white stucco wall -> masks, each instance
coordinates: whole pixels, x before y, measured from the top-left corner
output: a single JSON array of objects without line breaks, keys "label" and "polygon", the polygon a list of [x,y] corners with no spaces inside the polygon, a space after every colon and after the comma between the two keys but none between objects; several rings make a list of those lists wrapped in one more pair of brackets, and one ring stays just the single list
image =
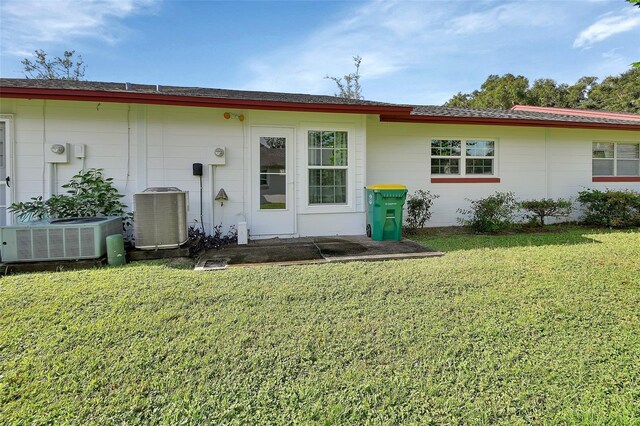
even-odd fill
[{"label": "white stucco wall", "polygon": [[[592,183],[591,160],[592,141],[597,140],[626,141],[640,142],[640,131],[621,131],[492,126],[390,123],[381,122],[375,117],[370,117],[367,126],[367,183],[397,183],[407,185],[410,193],[419,189],[428,190],[440,196],[434,203],[432,219],[427,226],[443,226],[456,225],[458,216],[456,209],[469,206],[468,199],[478,199],[499,191],[513,191],[519,199],[571,197],[575,199],[578,192],[586,188],[608,188],[640,190],[640,182],[622,183]],[[430,140],[436,138],[488,138],[497,140],[495,175],[500,178],[500,183],[431,183],[430,164]],[[450,177],[439,175],[435,177]]]},{"label": "white stucco wall", "polygon": [[[365,186],[366,172],[365,142],[366,136],[365,116],[354,114],[331,114],[264,111],[238,111],[223,109],[87,102],[0,99],[0,114],[12,114],[14,123],[13,182],[13,201],[25,201],[37,195],[47,196],[49,186],[47,165],[44,161],[44,147],[54,143],[69,143],[86,145],[85,168],[104,168],[106,176],[113,177],[116,188],[126,196],[122,202],[133,208],[133,193],[155,186],[174,186],[189,192],[189,224],[195,225],[200,223],[199,178],[192,175],[192,163],[199,162],[204,164],[203,189],[203,216],[206,229],[210,232],[213,226],[222,224],[225,231],[242,220],[251,221],[252,205],[250,177],[251,126],[289,127],[294,129],[295,145],[295,235],[315,235],[355,234],[364,232],[364,207],[361,187]],[[330,129],[335,127],[349,130],[350,151],[349,188],[351,195],[347,206],[311,208],[306,205],[306,130],[316,128]],[[62,192],[61,186],[83,167],[83,161],[72,156],[69,163],[57,165],[57,189]],[[208,164],[216,146],[226,147],[226,165],[213,168]],[[222,205],[212,200],[223,187],[230,199]],[[223,117],[226,111],[245,116],[244,123],[233,117],[227,120]]]},{"label": "white stucco wall", "polygon": [[[25,201],[34,196],[48,195],[48,172],[44,157],[45,146],[52,143],[86,144],[85,168],[103,168],[120,192],[126,195],[124,202],[133,208],[133,194],[151,186],[175,186],[189,192],[189,223],[195,225],[200,223],[199,178],[192,176],[192,162],[204,163],[203,190],[203,216],[206,229],[210,232],[213,225],[222,224],[224,230],[246,219],[250,227],[257,204],[251,191],[251,130],[268,126],[293,129],[295,163],[293,189],[295,196],[293,211],[295,223],[293,236],[364,234],[365,219],[364,186],[377,183],[398,183],[407,185],[410,192],[424,188],[441,196],[435,202],[430,226],[456,225],[457,208],[469,206],[467,199],[477,199],[499,191],[513,191],[519,199],[574,197],[584,188],[627,188],[640,191],[640,183],[593,183],[591,173],[591,144],[594,140],[640,141],[640,132],[519,127],[396,123],[379,122],[378,117],[352,114],[303,113],[271,111],[239,111],[205,108],[83,102],[1,99],[0,113],[13,116],[13,201]],[[307,200],[307,130],[345,130],[349,132],[349,198],[346,206],[309,206]],[[496,173],[501,183],[431,183],[429,142],[433,138],[489,138],[497,140]],[[83,161],[72,156],[69,163],[57,165],[57,189],[83,167]],[[227,147],[227,164],[213,168],[209,163],[216,146]],[[212,199],[222,187],[230,199],[222,205]],[[246,116],[244,121],[223,118],[226,111]]]}]

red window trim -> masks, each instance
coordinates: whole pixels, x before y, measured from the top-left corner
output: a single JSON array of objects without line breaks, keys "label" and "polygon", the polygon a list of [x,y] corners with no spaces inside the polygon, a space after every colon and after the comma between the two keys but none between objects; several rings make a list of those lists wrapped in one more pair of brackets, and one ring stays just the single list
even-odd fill
[{"label": "red window trim", "polygon": [[640,176],[602,176],[600,177],[592,177],[592,182],[640,182]]},{"label": "red window trim", "polygon": [[489,178],[487,177],[469,177],[465,178],[461,177],[447,178],[441,178],[431,177],[431,183],[500,183],[500,178],[494,177]]}]

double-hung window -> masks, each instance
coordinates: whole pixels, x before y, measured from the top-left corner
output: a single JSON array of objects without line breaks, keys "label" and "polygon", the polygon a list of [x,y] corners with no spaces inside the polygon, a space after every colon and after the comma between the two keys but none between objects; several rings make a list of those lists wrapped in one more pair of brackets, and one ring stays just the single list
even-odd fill
[{"label": "double-hung window", "polygon": [[462,176],[467,175],[495,175],[495,141],[483,139],[431,139],[431,175],[458,175]]},{"label": "double-hung window", "polygon": [[308,134],[308,199],[310,205],[347,205],[348,146],[348,133],[344,131],[330,131],[310,130]]},{"label": "double-hung window", "polygon": [[592,176],[640,176],[640,143],[618,142],[593,142],[592,147]]}]

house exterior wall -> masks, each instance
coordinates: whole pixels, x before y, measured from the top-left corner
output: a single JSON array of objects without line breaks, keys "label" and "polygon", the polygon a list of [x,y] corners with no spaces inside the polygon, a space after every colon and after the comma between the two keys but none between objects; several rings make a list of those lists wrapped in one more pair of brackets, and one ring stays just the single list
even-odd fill
[{"label": "house exterior wall", "polygon": [[[61,186],[82,168],[104,168],[106,176],[113,177],[116,188],[126,197],[122,201],[133,209],[133,194],[148,187],[173,186],[189,192],[189,225],[200,225],[200,179],[192,174],[192,163],[204,163],[202,216],[205,227],[211,233],[213,226],[222,224],[223,232],[245,220],[250,224],[252,212],[256,207],[252,199],[251,174],[251,129],[269,126],[293,128],[295,143],[295,232],[293,236],[350,234],[364,233],[365,208],[361,188],[365,185],[366,173],[365,141],[366,137],[365,115],[353,114],[303,113],[270,111],[239,111],[207,108],[88,102],[15,99],[0,99],[0,114],[12,114],[14,123],[13,184],[13,201],[26,201],[35,196],[48,196],[50,187],[48,166],[44,159],[45,146],[54,143],[68,143],[71,147],[70,163],[56,165],[57,175],[55,183],[58,193],[63,193]],[[328,206],[316,207],[307,205],[306,132],[311,129],[349,130],[349,203],[345,206]],[[214,166],[210,165],[215,147],[226,147],[226,165]],[[74,144],[85,144],[86,160],[74,158],[73,151]],[[230,199],[222,204],[212,199],[222,187]],[[223,117],[226,111],[246,116],[243,122],[232,116],[230,120]]]},{"label": "house exterior wall", "polygon": [[[499,191],[513,191],[518,199],[560,198],[576,198],[579,191],[589,188],[631,189],[640,192],[640,182],[613,183],[592,182],[592,141],[631,141],[640,142],[640,131],[622,131],[521,127],[400,123],[386,123],[370,116],[367,125],[367,183],[397,183],[407,185],[410,193],[419,189],[428,190],[440,196],[433,204],[433,214],[428,226],[448,226],[457,224],[457,209],[467,207],[470,199],[478,199]],[[430,140],[440,138],[484,138],[496,140],[495,176],[500,178],[500,183],[432,183],[430,168]],[[580,212],[574,212],[575,219]]]},{"label": "house exterior wall", "polygon": [[[124,203],[133,208],[133,194],[153,186],[174,186],[189,192],[189,225],[200,225],[200,179],[192,175],[192,162],[204,163],[202,220],[208,233],[216,225],[222,224],[224,230],[247,220],[253,238],[276,236],[252,234],[251,224],[258,207],[253,185],[252,156],[258,155],[252,148],[252,134],[264,128],[287,128],[293,131],[294,164],[292,189],[294,193],[293,215],[295,222],[291,236],[363,234],[365,229],[364,185],[380,183],[398,183],[407,185],[410,192],[423,188],[441,196],[434,204],[430,226],[457,225],[457,209],[467,207],[470,199],[485,197],[497,191],[513,191],[519,199],[572,197],[585,188],[640,189],[640,182],[591,182],[591,145],[593,141],[640,141],[640,131],[626,131],[380,122],[377,116],[248,110],[231,112],[246,117],[242,122],[236,117],[224,118],[225,109],[90,102],[0,99],[0,114],[13,116],[12,185],[13,201],[25,201],[34,196],[49,196],[49,169],[44,160],[45,146],[54,143],[69,143],[72,152],[69,163],[58,165],[54,186],[63,193],[61,186],[82,168],[103,168],[120,192],[125,194]],[[311,130],[346,130],[349,135],[348,199],[346,205],[314,206],[308,204],[307,133]],[[434,138],[488,138],[496,140],[495,175],[500,178],[500,183],[431,183],[429,141]],[[226,165],[210,165],[215,147],[226,147]],[[86,160],[74,158],[73,151],[74,144],[86,145]],[[212,200],[222,187],[230,199],[222,204]]]}]

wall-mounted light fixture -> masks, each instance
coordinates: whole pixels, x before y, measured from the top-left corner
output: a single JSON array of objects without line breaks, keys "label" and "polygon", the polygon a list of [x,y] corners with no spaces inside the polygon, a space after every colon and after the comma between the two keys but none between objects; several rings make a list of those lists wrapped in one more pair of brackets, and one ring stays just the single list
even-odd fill
[{"label": "wall-mounted light fixture", "polygon": [[245,118],[246,117],[242,114],[239,115],[234,113],[226,112],[224,113],[224,117],[225,119],[229,119],[232,117],[239,119],[239,121],[243,122]]},{"label": "wall-mounted light fixture", "polygon": [[228,197],[225,190],[222,187],[217,194],[215,198],[216,201],[220,201],[221,205],[222,206],[224,202],[228,200]]}]

